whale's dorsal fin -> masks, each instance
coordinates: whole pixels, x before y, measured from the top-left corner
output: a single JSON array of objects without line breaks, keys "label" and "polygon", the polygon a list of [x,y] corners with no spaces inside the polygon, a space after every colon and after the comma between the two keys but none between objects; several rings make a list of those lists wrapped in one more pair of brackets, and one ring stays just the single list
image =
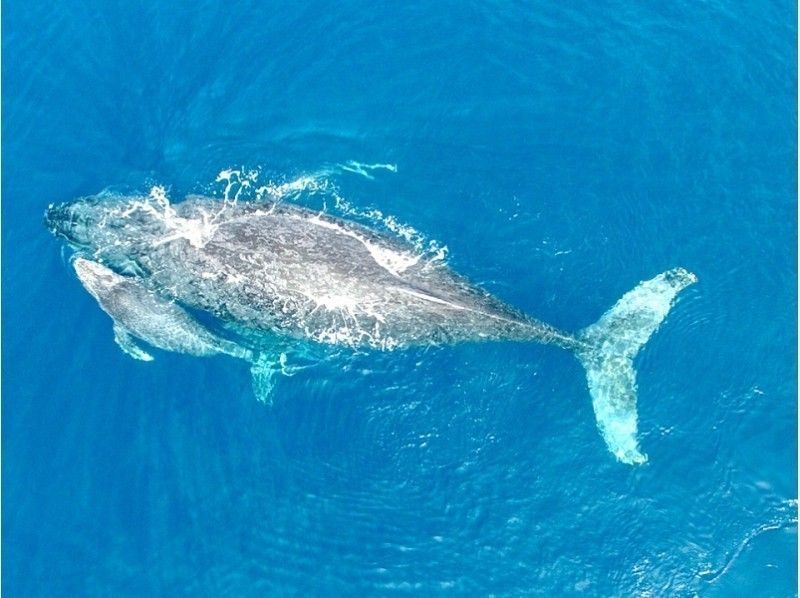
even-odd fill
[{"label": "whale's dorsal fin", "polygon": [[114,340],[123,351],[133,358],[142,361],[153,361],[154,357],[139,346],[133,336],[128,330],[118,323],[114,322],[113,331],[114,329]]}]

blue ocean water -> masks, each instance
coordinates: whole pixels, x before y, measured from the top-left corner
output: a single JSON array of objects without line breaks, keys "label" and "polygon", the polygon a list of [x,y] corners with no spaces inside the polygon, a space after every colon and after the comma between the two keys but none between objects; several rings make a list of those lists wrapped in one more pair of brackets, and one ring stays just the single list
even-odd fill
[{"label": "blue ocean water", "polygon": [[[7,596],[80,596],[338,594],[792,596],[797,588],[796,8],[792,2],[539,3],[463,2],[418,3],[110,2],[53,2],[3,2],[2,191],[2,588]],[[159,352],[152,364],[131,361],[112,341],[111,322],[81,287],[41,219],[46,205],[111,188],[147,190],[160,183],[175,200],[193,192],[224,193],[216,175],[227,168],[258,172],[259,184],[321,183],[293,199],[333,208],[337,196],[357,211],[380,210],[447,250],[450,265],[513,305],[569,331],[588,325],[638,282],[679,264],[699,275],[637,360],[641,441],[650,462],[636,469],[616,463],[598,436],[581,366],[567,352],[534,345],[506,343],[348,356],[281,380],[272,408],[253,400],[246,365],[223,358],[201,359]]]}]

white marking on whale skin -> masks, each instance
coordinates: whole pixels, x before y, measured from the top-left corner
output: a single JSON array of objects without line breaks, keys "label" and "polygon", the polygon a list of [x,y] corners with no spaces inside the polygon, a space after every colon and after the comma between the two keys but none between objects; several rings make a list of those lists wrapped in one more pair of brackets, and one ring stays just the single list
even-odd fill
[{"label": "white marking on whale skin", "polygon": [[231,272],[227,270],[223,272],[223,277],[225,282],[232,285],[237,285],[244,281],[244,276],[235,272]]},{"label": "white marking on whale skin", "polygon": [[[397,290],[403,293],[434,303],[445,305],[454,309],[467,311],[485,316],[489,318],[513,324],[518,324],[519,322],[494,314],[471,308],[467,306],[458,305],[431,295],[414,291],[410,289],[398,287],[393,287]],[[482,337],[487,335],[478,335]]]},{"label": "white marking on whale skin", "polygon": [[[409,295],[431,302],[448,306],[457,310],[466,310],[466,307],[449,302],[436,297],[408,289],[407,288],[395,287],[395,289],[405,294]],[[475,311],[474,309],[469,311]]]},{"label": "white marking on whale skin", "polygon": [[346,229],[335,223],[324,220],[319,216],[308,218],[302,216],[294,215],[291,217],[306,221],[321,227],[336,231],[341,234],[355,239],[363,245],[377,264],[391,274],[397,276],[410,267],[418,263],[422,256],[418,255],[411,255],[394,251],[371,242],[354,232]]},{"label": "white marking on whale skin", "polygon": [[358,301],[354,297],[340,294],[328,294],[319,296],[315,296],[307,292],[302,293],[316,304],[315,310],[320,308],[324,308],[331,311],[336,310],[345,310],[350,312],[359,307]]},{"label": "white marking on whale skin", "polygon": [[327,293],[319,296],[310,288],[303,287],[296,290],[316,305],[308,314],[313,314],[321,309],[338,314],[347,326],[348,322],[352,322],[354,328],[359,328],[358,316],[365,316],[377,322],[385,323],[385,319],[381,313],[375,309],[376,302],[365,298],[359,298],[351,294]]}]

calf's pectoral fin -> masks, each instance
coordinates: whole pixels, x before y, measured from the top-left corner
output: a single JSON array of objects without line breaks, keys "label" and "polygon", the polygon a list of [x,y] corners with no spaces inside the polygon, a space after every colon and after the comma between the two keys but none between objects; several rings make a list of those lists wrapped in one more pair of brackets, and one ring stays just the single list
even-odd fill
[{"label": "calf's pectoral fin", "polygon": [[276,378],[277,374],[281,373],[281,359],[262,353],[253,361],[251,366],[252,382],[253,391],[257,400],[271,406],[273,400],[273,392],[277,381]]},{"label": "calf's pectoral fin", "polygon": [[309,366],[288,366],[286,353],[282,352],[277,355],[270,353],[260,353],[251,363],[252,384],[254,393],[258,400],[266,404],[271,405],[273,401],[272,396],[277,380],[277,375],[291,376]]},{"label": "calf's pectoral fin", "polygon": [[133,358],[142,361],[153,361],[154,357],[139,346],[132,334],[119,323],[115,322],[113,327],[114,333],[114,340],[123,351]]}]

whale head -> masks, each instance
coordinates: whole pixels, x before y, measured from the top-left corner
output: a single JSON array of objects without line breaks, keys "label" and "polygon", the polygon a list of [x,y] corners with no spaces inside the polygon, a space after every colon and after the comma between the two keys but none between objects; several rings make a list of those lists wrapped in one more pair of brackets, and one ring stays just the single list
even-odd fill
[{"label": "whale head", "polygon": [[50,204],[45,211],[44,220],[49,231],[53,234],[64,239],[73,246],[84,247],[91,245],[94,237],[93,230],[100,220],[102,209],[96,200],[86,199],[60,204]]},{"label": "whale head", "polygon": [[119,284],[125,278],[115,272],[99,263],[81,257],[77,257],[71,262],[78,278],[85,288],[102,304],[102,299],[105,294]]},{"label": "whale head", "polygon": [[52,204],[45,210],[44,223],[52,234],[63,239],[76,250],[112,265],[135,260],[164,236],[166,229],[163,213],[158,210],[147,197],[95,196],[60,204]]}]

